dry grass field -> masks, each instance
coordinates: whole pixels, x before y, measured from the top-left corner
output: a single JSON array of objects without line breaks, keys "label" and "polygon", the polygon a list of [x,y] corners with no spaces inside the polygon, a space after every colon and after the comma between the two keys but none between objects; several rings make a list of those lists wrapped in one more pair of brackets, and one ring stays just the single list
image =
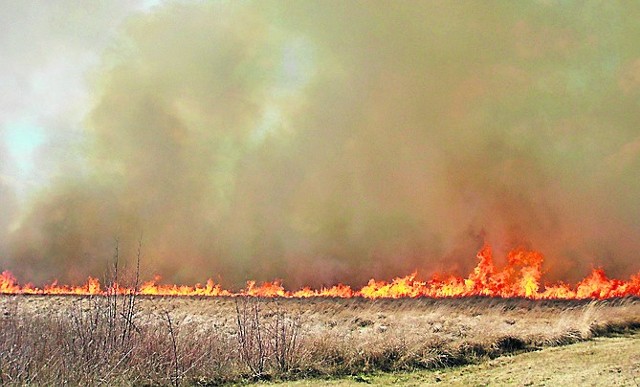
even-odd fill
[{"label": "dry grass field", "polygon": [[587,340],[600,336],[635,330],[640,326],[640,299],[632,298],[598,301],[535,301],[523,299],[471,298],[457,299],[334,299],[322,298],[300,299],[135,297],[131,296],[97,296],[92,297],[0,295],[0,385],[37,385],[205,385],[303,379],[322,380],[351,375],[362,379],[379,372],[402,372],[420,370],[438,370],[468,364],[487,364],[502,355],[524,352]]},{"label": "dry grass field", "polygon": [[360,386],[364,383],[374,386],[556,386],[640,386],[640,332],[629,335],[616,335],[608,337],[599,337],[586,341],[566,346],[557,346],[515,355],[508,355],[466,366],[414,371],[410,372],[376,373],[368,375],[358,375],[319,381],[311,379],[283,382],[278,384],[294,387],[323,385],[334,386]]}]

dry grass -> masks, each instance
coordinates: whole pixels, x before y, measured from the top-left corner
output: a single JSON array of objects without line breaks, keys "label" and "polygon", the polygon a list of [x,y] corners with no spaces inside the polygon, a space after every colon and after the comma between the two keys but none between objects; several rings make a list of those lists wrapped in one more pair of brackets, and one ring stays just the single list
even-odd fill
[{"label": "dry grass", "polygon": [[599,335],[640,328],[640,300],[635,298],[603,301],[540,301],[479,298],[434,300],[430,299],[382,300],[346,299],[309,299],[303,300],[239,298],[137,298],[131,310],[128,297],[76,297],[0,296],[0,384],[18,385],[29,384],[114,385],[207,385],[254,380],[323,377],[358,374],[375,371],[393,371],[435,368],[472,363],[510,353],[586,340]]},{"label": "dry grass", "polygon": [[[640,331],[635,334],[601,337],[568,346],[547,347],[541,350],[524,353],[513,356],[504,356],[463,366],[404,372],[380,372],[320,380],[314,379],[303,379],[295,381],[288,381],[276,384],[283,386],[360,386],[364,383],[377,386],[570,386],[640,386]],[[255,386],[264,386],[264,383],[256,383]]]}]

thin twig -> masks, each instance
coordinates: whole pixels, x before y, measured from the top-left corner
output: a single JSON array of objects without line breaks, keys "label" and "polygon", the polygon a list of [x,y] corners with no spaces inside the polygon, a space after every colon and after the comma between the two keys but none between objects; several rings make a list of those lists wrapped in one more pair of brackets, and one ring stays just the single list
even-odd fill
[{"label": "thin twig", "polygon": [[173,384],[177,387],[179,384],[179,373],[178,366],[177,349],[175,333],[174,332],[171,318],[169,312],[165,311],[165,315],[167,320],[168,326],[169,331],[172,342],[173,347],[174,367],[174,373]]}]

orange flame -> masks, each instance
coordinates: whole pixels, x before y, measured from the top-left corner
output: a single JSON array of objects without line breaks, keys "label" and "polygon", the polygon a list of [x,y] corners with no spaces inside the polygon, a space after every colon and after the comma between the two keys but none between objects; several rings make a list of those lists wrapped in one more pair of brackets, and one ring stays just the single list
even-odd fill
[{"label": "orange flame", "polygon": [[86,284],[80,286],[60,285],[55,282],[41,289],[30,284],[20,285],[8,270],[0,274],[0,294],[81,295],[133,294],[167,296],[241,296],[298,298],[319,297],[347,298],[360,297],[373,299],[382,298],[430,297],[431,298],[485,296],[506,298],[519,297],[534,299],[601,299],[631,296],[640,296],[640,272],[626,281],[608,278],[602,269],[594,269],[590,275],[575,285],[570,285],[562,283],[541,285],[543,255],[537,252],[518,249],[511,251],[507,257],[507,266],[498,271],[494,265],[491,247],[486,245],[476,254],[479,262],[467,278],[435,275],[428,281],[417,280],[417,271],[405,277],[398,277],[389,282],[372,280],[358,291],[347,285],[339,284],[329,288],[314,289],[307,287],[294,291],[285,290],[280,281],[266,282],[256,286],[256,281],[248,281],[245,288],[237,292],[226,290],[209,278],[206,285],[197,284],[193,286],[158,284],[159,278],[144,283],[137,289],[125,287],[115,284],[104,288],[96,278],[89,277]]}]

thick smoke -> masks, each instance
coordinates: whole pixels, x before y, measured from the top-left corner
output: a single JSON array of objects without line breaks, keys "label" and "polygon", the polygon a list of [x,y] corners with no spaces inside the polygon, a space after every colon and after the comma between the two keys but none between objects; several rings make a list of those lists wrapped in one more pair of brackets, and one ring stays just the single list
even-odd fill
[{"label": "thick smoke", "polygon": [[[3,142],[0,141],[0,196],[2,199],[2,206],[0,206],[0,257],[8,255],[7,247],[8,241],[7,236],[11,226],[10,221],[15,217],[16,199],[14,191],[10,177],[6,175],[6,172],[3,167],[7,163],[5,159],[7,152]],[[2,130],[0,127],[0,137],[2,134]]]},{"label": "thick smoke", "polygon": [[86,120],[85,161],[40,193],[11,236],[10,267],[18,273],[29,271],[34,279],[78,280],[105,270],[118,237],[123,258],[130,261],[142,233],[144,277],[157,272],[170,281],[201,281],[210,276],[234,287],[251,278],[259,280],[282,278],[287,286],[332,284],[339,281],[358,285],[372,276],[387,278],[417,269],[425,276],[435,271],[466,273],[475,263],[475,253],[486,240],[501,254],[518,245],[543,251],[550,279],[574,280],[600,265],[616,277],[638,272],[637,253],[640,249],[640,45],[640,9],[637,3],[593,2],[534,2],[526,4],[434,1],[428,2],[259,1],[171,4],[131,20],[118,43],[109,50],[95,83],[94,106]]}]

